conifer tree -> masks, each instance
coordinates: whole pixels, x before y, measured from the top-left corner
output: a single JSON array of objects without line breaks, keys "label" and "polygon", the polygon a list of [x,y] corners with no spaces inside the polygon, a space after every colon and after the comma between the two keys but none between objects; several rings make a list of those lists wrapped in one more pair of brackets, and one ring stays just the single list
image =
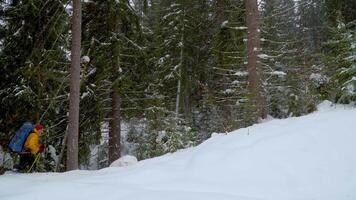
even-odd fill
[{"label": "conifer tree", "polygon": [[44,140],[47,145],[51,144],[56,148],[59,141],[57,135],[63,134],[66,126],[66,106],[68,105],[67,98],[67,74],[68,59],[66,54],[68,47],[67,35],[68,33],[68,13],[65,11],[68,6],[67,2],[30,0],[32,1],[8,1],[3,3],[3,7],[1,12],[2,24],[1,39],[2,47],[0,53],[1,70],[4,76],[0,83],[1,91],[1,104],[2,106],[0,131],[8,134],[6,139],[9,139],[16,130],[25,121],[39,122],[45,125],[46,134],[44,134]]},{"label": "conifer tree", "polygon": [[325,46],[325,62],[328,70],[325,73],[327,77],[331,78],[330,84],[328,86],[328,92],[331,99],[337,102],[347,103],[355,100],[356,96],[356,57],[356,16],[355,12],[349,12],[356,9],[356,2],[344,0],[342,1],[336,1],[330,0],[326,2],[328,33],[329,38]]},{"label": "conifer tree", "polygon": [[[143,81],[149,77],[146,65],[146,48],[142,45],[145,41],[139,21],[140,17],[127,1],[108,1],[104,2],[100,1],[93,1],[85,4],[84,27],[84,52],[91,58],[88,64],[88,74],[84,89],[89,91],[84,99],[95,99],[88,104],[83,106],[88,107],[87,113],[100,112],[99,118],[87,119],[87,123],[91,122],[94,129],[85,134],[94,139],[87,142],[93,144],[98,143],[101,133],[102,124],[109,123],[108,153],[109,163],[113,162],[120,157],[121,141],[120,126],[122,120],[142,114],[143,110],[142,105],[144,101],[144,90],[149,81]],[[82,153],[88,154],[88,151]],[[94,130],[96,134],[92,134]]]},{"label": "conifer tree", "polygon": [[245,21],[245,7],[243,1],[230,1],[221,0],[215,1],[214,8],[214,35],[212,39],[212,52],[211,63],[214,76],[210,77],[209,85],[209,89],[213,95],[214,103],[217,108],[218,115],[215,120],[223,119],[218,129],[223,129],[224,131],[228,131],[238,127],[242,127],[252,122],[248,116],[256,116],[254,112],[247,111],[249,108],[244,109],[248,91],[246,90],[247,84],[247,71],[244,65],[246,62],[245,43],[246,29],[247,29]]}]

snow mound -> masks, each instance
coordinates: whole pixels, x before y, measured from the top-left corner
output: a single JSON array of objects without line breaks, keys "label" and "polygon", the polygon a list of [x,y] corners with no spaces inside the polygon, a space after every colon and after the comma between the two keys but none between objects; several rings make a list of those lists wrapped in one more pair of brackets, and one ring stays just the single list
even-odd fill
[{"label": "snow mound", "polygon": [[324,101],[317,106],[317,110],[321,112],[325,111],[329,111],[333,109],[333,103],[330,101],[326,100]]},{"label": "snow mound", "polygon": [[306,116],[277,120],[277,119],[238,130],[227,134],[218,134],[196,147],[152,159],[141,161],[132,166],[125,168],[112,167],[96,171],[74,171],[60,174],[54,173],[21,175],[15,174],[0,175],[0,200],[32,200],[36,199],[67,200],[95,200],[99,199],[114,200],[118,199],[133,200],[356,200],[356,194],[356,122],[356,109],[348,106],[331,106],[327,101],[318,107],[321,110]]},{"label": "snow mound", "polygon": [[348,104],[350,105],[344,104],[335,104],[330,101],[326,100],[324,101],[317,106],[317,110],[318,112],[322,112],[335,111],[335,109],[350,109],[355,108],[355,105],[353,104]]},{"label": "snow mound", "polygon": [[136,157],[134,156],[128,155],[126,155],[113,162],[110,166],[111,167],[124,167],[136,164],[138,161]]}]

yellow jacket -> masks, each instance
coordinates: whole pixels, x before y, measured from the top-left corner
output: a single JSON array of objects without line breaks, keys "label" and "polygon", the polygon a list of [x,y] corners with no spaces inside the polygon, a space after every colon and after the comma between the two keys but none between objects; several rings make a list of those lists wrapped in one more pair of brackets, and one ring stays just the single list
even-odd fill
[{"label": "yellow jacket", "polygon": [[39,134],[36,129],[34,129],[27,138],[24,145],[25,149],[26,149],[30,150],[32,154],[37,154],[39,150],[40,146],[39,139]]}]

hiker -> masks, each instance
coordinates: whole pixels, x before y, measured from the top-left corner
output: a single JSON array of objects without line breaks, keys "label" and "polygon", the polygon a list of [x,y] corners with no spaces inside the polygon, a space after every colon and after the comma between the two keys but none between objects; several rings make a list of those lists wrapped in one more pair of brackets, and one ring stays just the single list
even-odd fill
[{"label": "hiker", "polygon": [[44,150],[44,145],[39,143],[39,138],[40,136],[43,132],[44,127],[40,124],[36,124],[28,136],[24,144],[24,150],[25,151],[20,154],[20,162],[18,166],[18,170],[23,170],[32,165],[35,160],[35,156],[39,153],[42,153]]}]

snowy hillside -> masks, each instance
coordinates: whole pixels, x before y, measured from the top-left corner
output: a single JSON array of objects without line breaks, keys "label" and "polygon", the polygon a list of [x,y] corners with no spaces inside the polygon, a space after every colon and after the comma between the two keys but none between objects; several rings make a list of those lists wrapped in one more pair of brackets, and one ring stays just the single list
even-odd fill
[{"label": "snowy hillside", "polygon": [[236,131],[226,135],[217,135],[195,148],[188,149],[169,155],[136,163],[135,165],[121,168],[112,167],[97,171],[77,171],[60,174],[32,174],[28,175],[8,174],[0,176],[0,200],[7,200],[101,200],[249,200],[356,200],[356,109],[342,106],[331,107],[325,102],[319,111],[303,117],[280,120],[274,120]]}]

